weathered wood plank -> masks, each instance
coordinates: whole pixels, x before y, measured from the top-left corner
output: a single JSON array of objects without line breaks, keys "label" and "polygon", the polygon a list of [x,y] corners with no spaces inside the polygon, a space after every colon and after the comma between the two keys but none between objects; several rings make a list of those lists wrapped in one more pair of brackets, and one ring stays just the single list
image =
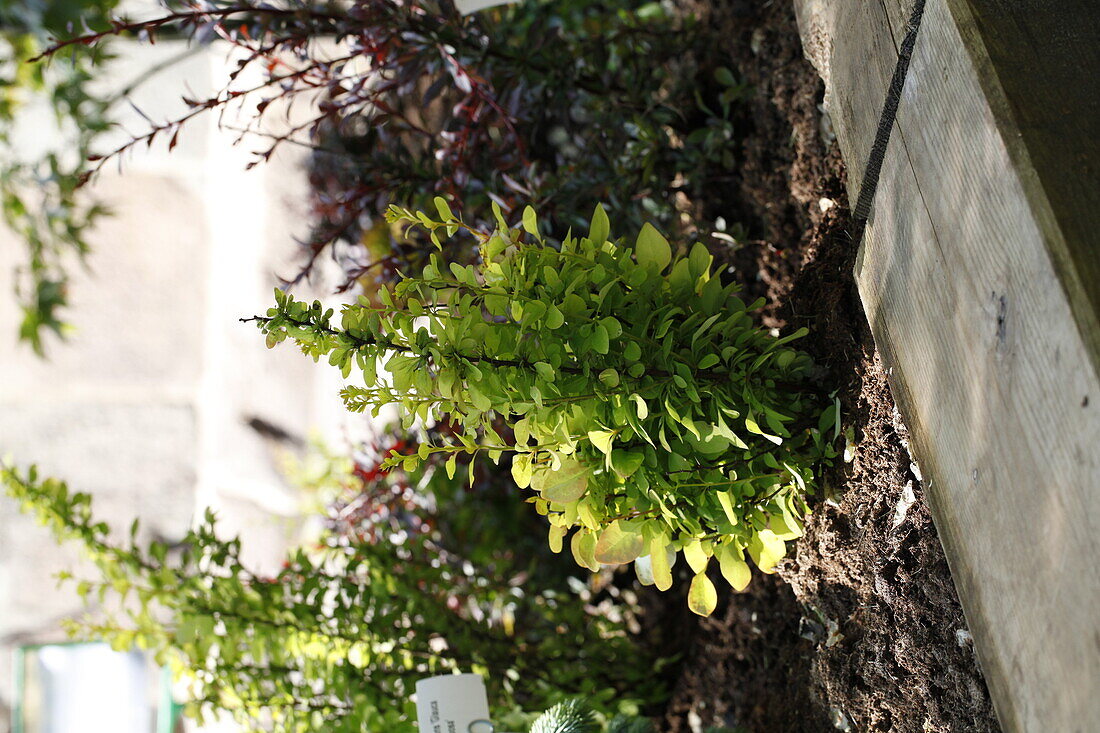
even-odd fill
[{"label": "weathered wood plank", "polygon": [[948,5],[972,59],[980,68],[979,79],[1020,176],[1084,338],[1096,367],[1100,368],[1100,142],[1100,9],[1094,0],[949,0]]},{"label": "weathered wood plank", "polygon": [[865,119],[870,108],[877,105],[881,108],[897,60],[896,48],[890,36],[889,22],[878,3],[838,2],[827,0],[797,0],[795,6],[806,54],[826,83],[825,103],[848,168],[849,199],[854,202],[858,199],[862,176],[875,136],[866,134]]},{"label": "weathered wood plank", "polygon": [[[953,13],[956,0],[929,0],[857,270],[857,282],[878,345],[891,372],[895,396],[909,427],[939,530],[1002,724],[1007,730],[1100,731],[1100,564],[1100,381],[1062,278],[1064,266],[1049,248],[1050,226],[1034,196],[1056,196],[1011,150],[1012,140],[989,100],[987,89]],[[883,82],[882,63],[868,58],[899,42],[909,9],[901,1],[797,0],[807,52],[828,81],[827,101],[850,172],[861,172],[883,101],[868,89]],[[853,28],[878,38],[838,38]]]}]

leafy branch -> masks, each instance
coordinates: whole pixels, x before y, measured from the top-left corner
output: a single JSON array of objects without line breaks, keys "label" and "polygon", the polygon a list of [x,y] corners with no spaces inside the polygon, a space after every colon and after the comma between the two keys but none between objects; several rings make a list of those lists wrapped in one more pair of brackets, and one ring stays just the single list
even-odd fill
[{"label": "leafy branch", "polygon": [[[686,257],[674,258],[669,243],[653,227],[644,227],[631,249],[609,240],[610,221],[598,206],[586,237],[547,242],[532,209],[525,210],[521,229],[510,228],[497,208],[497,229],[482,233],[453,214],[446,200],[435,199],[437,216],[391,206],[389,221],[422,227],[438,249],[461,230],[475,234],[483,260],[479,266],[448,265],[434,254],[419,276],[409,275],[378,292],[379,306],[365,299],[343,308],[336,328],[333,310],[297,301],[280,291],[267,315],[250,318],[266,335],[269,348],[289,338],[316,361],[323,356],[346,376],[359,369],[366,387],[350,386],[341,393],[351,411],[401,405],[407,427],[417,420],[451,421],[458,427],[449,445],[420,445],[415,454],[392,453],[386,464],[409,467],[438,454],[453,476],[459,454],[486,455],[495,462],[510,453],[512,475],[520,489],[534,488],[530,502],[550,520],[550,549],[561,552],[567,533],[576,562],[590,568],[648,558],[639,575],[665,589],[672,583],[667,553],[683,551],[696,573],[689,605],[700,614],[713,611],[714,590],[704,572],[709,559],[716,555],[727,579],[737,589],[749,582],[745,553],[766,573],[785,555],[785,541],[799,537],[816,466],[831,459],[836,410],[810,382],[810,358],[788,345],[804,331],[777,339],[753,323],[748,306],[712,273],[710,253],[697,244]],[[512,426],[512,439],[493,432],[499,417]]]}]

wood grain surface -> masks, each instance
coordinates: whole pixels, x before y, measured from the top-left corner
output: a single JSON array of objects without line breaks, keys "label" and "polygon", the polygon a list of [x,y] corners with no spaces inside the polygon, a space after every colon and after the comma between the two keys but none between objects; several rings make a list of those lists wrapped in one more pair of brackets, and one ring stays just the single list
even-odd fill
[{"label": "wood grain surface", "polygon": [[[968,0],[929,0],[857,267],[857,282],[877,344],[890,371],[894,395],[911,431],[912,445],[1002,726],[1009,731],[1100,731],[1100,391],[1089,333],[1085,272],[1076,267],[1058,210],[1084,205],[1085,196],[1067,203],[1033,166],[1025,139],[1003,112],[1010,89],[984,76],[994,72],[993,62],[973,40]],[[796,0],[807,55],[827,80],[827,106],[850,172],[862,172],[910,10],[902,0]],[[1062,89],[1065,106],[1088,88]],[[1067,162],[1063,176],[1085,175]],[[853,201],[860,183],[852,180],[850,194]]]}]

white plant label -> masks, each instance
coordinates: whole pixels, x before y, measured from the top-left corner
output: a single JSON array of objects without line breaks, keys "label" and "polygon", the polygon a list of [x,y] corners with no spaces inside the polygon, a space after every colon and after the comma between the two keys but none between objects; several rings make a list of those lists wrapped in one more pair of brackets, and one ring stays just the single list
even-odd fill
[{"label": "white plant label", "polygon": [[468,15],[474,12],[494,6],[515,2],[518,0],[455,0],[455,4],[457,8],[462,15]]},{"label": "white plant label", "polygon": [[489,720],[489,709],[486,687],[480,675],[474,674],[436,676],[418,681],[416,687],[418,724],[420,733],[493,733],[494,729]]}]

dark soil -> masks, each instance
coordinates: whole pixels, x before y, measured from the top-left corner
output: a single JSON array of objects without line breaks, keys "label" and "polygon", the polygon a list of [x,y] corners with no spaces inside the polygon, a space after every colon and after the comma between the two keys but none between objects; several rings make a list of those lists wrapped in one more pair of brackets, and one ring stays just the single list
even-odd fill
[{"label": "dark soil", "polygon": [[811,328],[803,345],[827,371],[829,383],[838,386],[846,425],[855,431],[854,458],[825,477],[829,500],[819,500],[802,539],[774,577],[757,577],[746,592],[725,596],[712,618],[698,619],[685,610],[681,599],[662,597],[657,625],[684,656],[661,730],[678,733],[724,724],[748,731],[999,731],[938,536],[906,449],[906,432],[896,410],[851,276],[856,250],[850,236],[843,164],[821,120],[822,83],[803,57],[790,3],[722,0],[696,8],[718,30],[732,65],[757,91],[740,122],[746,134],[735,187],[704,203],[713,213],[745,224],[758,240],[733,254],[732,262],[750,295],[769,297],[764,321],[773,326]]}]

